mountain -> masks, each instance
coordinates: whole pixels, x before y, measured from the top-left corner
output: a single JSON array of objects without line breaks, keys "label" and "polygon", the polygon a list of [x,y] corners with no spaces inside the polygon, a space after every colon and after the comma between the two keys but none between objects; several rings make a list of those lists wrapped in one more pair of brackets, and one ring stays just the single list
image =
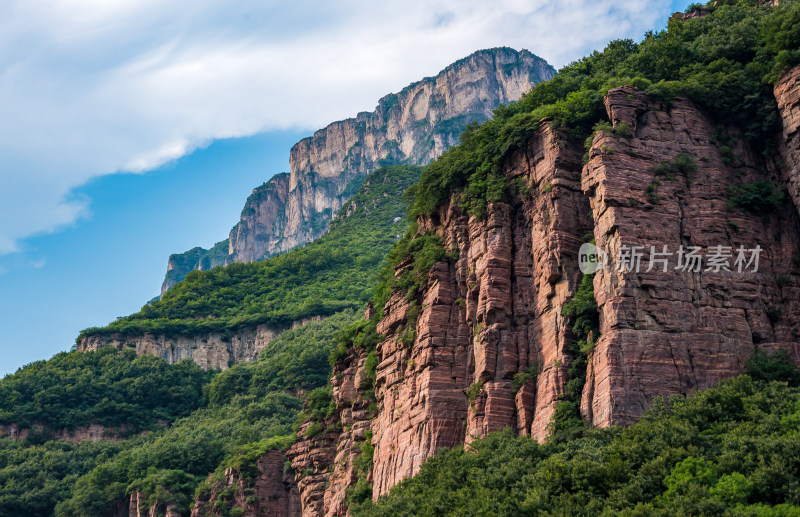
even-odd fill
[{"label": "mountain", "polygon": [[145,305],[140,312],[121,318],[105,327],[84,329],[75,342],[79,351],[98,350],[109,345],[121,350],[131,349],[140,354],[153,354],[173,363],[188,357],[204,368],[224,369],[236,363],[255,360],[270,343],[283,332],[349,309],[360,308],[368,301],[377,282],[377,275],[387,254],[407,228],[406,205],[403,194],[419,177],[421,168],[412,166],[385,166],[372,173],[362,183],[358,191],[343,207],[325,235],[309,244],[259,262],[235,264],[206,271],[194,271],[157,301]]},{"label": "mountain", "polygon": [[507,47],[479,51],[448,66],[437,75],[411,84],[398,93],[383,97],[373,112],[361,112],[354,118],[335,122],[293,145],[290,155],[290,173],[279,174],[254,190],[246,202],[239,222],[231,231],[228,239],[217,243],[210,251],[199,248],[170,256],[162,294],[193,270],[207,270],[219,265],[260,260],[313,240],[324,233],[334,215],[357,190],[364,177],[381,165],[392,164],[425,165],[456,142],[469,122],[486,120],[498,105],[517,100],[537,83],[551,78],[555,72],[551,66],[526,50],[517,51]]},{"label": "mountain", "polygon": [[[800,60],[774,46],[798,40],[779,36],[786,19],[800,15],[795,2],[784,7],[717,6],[701,16],[675,17],[667,33],[649,36],[641,45],[622,40],[566,69],[479,128],[468,130],[457,145],[426,169],[414,189],[416,225],[390,255],[395,271],[376,292],[375,311],[354,327],[349,346],[337,352],[331,382],[331,410],[320,420],[306,419],[289,451],[305,515],[339,515],[358,502],[380,499],[442,449],[459,449],[502,429],[543,442],[572,427],[631,425],[658,399],[691,394],[742,372],[753,353],[783,351],[800,364],[800,201],[796,196],[800,70],[786,65]],[[595,273],[583,275],[577,264],[581,245],[591,242],[606,252],[613,262]],[[749,26],[752,48],[727,47],[720,42]],[[696,247],[703,259],[701,268],[686,267],[686,252]],[[643,254],[640,270],[621,258],[637,249]],[[668,264],[649,259],[653,251],[668,255]],[[682,57],[672,60],[669,48],[682,48]],[[760,251],[758,268],[751,261],[755,249]]]},{"label": "mountain", "polygon": [[[80,335],[77,350],[29,365],[0,381],[0,515],[108,516],[561,515],[800,515],[800,177],[800,2],[719,1],[672,16],[666,30],[647,34],[642,41],[620,40],[564,68],[480,125],[469,125],[454,145],[426,167],[393,164],[369,173],[320,239],[265,260],[194,272],[140,312]],[[598,247],[608,259],[587,269],[581,258]]]}]

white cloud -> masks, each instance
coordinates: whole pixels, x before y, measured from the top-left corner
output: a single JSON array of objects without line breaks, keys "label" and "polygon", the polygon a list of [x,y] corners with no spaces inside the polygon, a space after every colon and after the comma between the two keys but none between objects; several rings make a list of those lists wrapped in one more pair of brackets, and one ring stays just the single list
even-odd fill
[{"label": "white cloud", "polygon": [[248,135],[262,130],[295,127],[313,129],[363,110],[371,110],[379,97],[422,77],[432,75],[451,62],[481,48],[504,46],[528,49],[559,67],[614,38],[637,37],[667,15],[669,6],[659,0],[503,0],[496,2],[469,0],[438,0],[310,2],[189,0],[6,0],[0,4],[0,254],[15,251],[20,238],[66,226],[87,213],[87,199],[70,199],[70,191],[95,176],[122,171],[143,172],[178,157],[214,139]]}]

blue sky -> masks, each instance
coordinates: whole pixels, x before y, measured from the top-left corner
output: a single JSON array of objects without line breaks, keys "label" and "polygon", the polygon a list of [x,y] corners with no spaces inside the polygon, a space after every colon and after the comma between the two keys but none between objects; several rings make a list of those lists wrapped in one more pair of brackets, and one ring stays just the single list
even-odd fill
[{"label": "blue sky", "polygon": [[684,9],[690,2],[646,0],[504,0],[490,3],[474,0],[379,2],[345,0],[341,2],[182,0],[53,0],[46,5],[28,0],[5,0],[0,6],[0,375],[70,347],[79,330],[135,311],[158,292],[169,254],[200,245],[206,247],[226,237],[251,189],[287,168],[290,145],[328,122],[373,109],[378,99],[476,50],[496,46],[527,48],[558,68],[617,37],[639,38],[646,30],[661,28],[670,12]]}]

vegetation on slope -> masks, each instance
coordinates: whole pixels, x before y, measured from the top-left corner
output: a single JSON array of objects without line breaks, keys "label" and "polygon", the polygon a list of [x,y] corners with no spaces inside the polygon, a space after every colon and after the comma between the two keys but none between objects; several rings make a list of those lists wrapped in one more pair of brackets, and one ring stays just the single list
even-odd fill
[{"label": "vegetation on slope", "polygon": [[[208,405],[175,422],[170,426],[117,443],[101,442],[72,445],[60,440],[48,440],[41,444],[15,441],[8,439],[0,440],[0,515],[9,517],[33,514],[67,516],[103,516],[111,514],[117,503],[127,499],[128,494],[138,489],[148,501],[158,500],[161,511],[169,504],[175,504],[177,510],[187,515],[198,485],[224,461],[228,461],[247,446],[275,436],[288,441],[302,404],[296,396],[278,391],[261,396],[237,395],[221,405]],[[214,390],[207,384],[206,389],[214,395]]]},{"label": "vegetation on slope", "polygon": [[556,405],[556,410],[551,423],[549,439],[553,441],[564,441],[572,439],[573,435],[580,432],[587,424],[580,416],[580,402],[585,383],[588,363],[588,354],[593,348],[595,343],[599,338],[599,316],[597,303],[594,296],[593,273],[584,275],[575,294],[562,308],[562,315],[571,319],[573,335],[576,339],[572,340],[567,347],[572,357],[568,369],[569,380],[565,387],[563,398]]},{"label": "vegetation on slope", "polygon": [[78,339],[91,335],[115,333],[134,334],[149,332],[177,335],[190,335],[214,332],[228,333],[240,327],[265,323],[278,328],[285,327],[298,320],[315,316],[327,316],[347,308],[354,309],[360,307],[371,297],[376,281],[376,276],[387,254],[407,227],[405,202],[402,193],[419,178],[421,168],[407,166],[388,166],[375,171],[364,182],[356,195],[345,205],[324,236],[308,245],[257,263],[235,264],[202,272],[194,271],[165,294],[161,300],[143,307],[140,312],[118,320],[103,328],[84,329]]},{"label": "vegetation on slope", "polygon": [[311,322],[299,328],[285,331],[270,343],[266,349],[262,351],[258,361],[237,364],[216,376],[209,385],[208,393],[211,404],[221,405],[229,402],[240,395],[249,395],[259,398],[276,391],[305,392],[325,385],[329,381],[330,369],[328,359],[337,342],[335,337],[341,328],[346,327],[356,319],[356,311],[346,310],[318,322]]},{"label": "vegetation on slope", "polygon": [[148,502],[158,500],[160,509],[171,503],[183,512],[204,480],[222,464],[242,463],[243,453],[276,443],[291,435],[302,405],[300,395],[325,385],[331,369],[327,359],[336,345],[335,334],[356,319],[356,311],[373,292],[383,259],[407,226],[403,193],[419,176],[419,167],[385,167],[368,177],[323,238],[300,249],[256,264],[239,264],[191,275],[168,293],[164,299],[107,328],[84,332],[160,332],[186,333],[233,330],[239,325],[259,323],[285,324],[302,317],[324,315],[329,318],[286,331],[270,343],[256,362],[234,366],[222,373],[204,372],[189,361],[170,366],[160,359],[107,349],[85,354],[73,352],[35,363],[0,381],[0,420],[25,426],[35,422],[58,428],[100,423],[110,426],[133,424],[132,430],[153,429],[153,423],[166,420],[171,426],[118,443],[71,445],[38,433],[24,443],[10,441],[0,457],[0,515],[26,515],[24,508],[35,498],[42,515],[105,515],[132,490],[141,491]]},{"label": "vegetation on slope", "polygon": [[660,401],[631,428],[585,429],[568,441],[553,441],[540,445],[528,437],[516,437],[509,429],[472,443],[467,451],[460,449],[443,451],[427,461],[416,476],[401,483],[375,505],[368,502],[352,509],[355,516],[590,515],[670,516],[675,515],[732,515],[777,516],[800,515],[800,372],[789,364],[785,354],[770,358],[757,353],[747,375],[724,381],[715,387],[689,397],[673,397],[666,403]]},{"label": "vegetation on slope", "polygon": [[[30,428],[36,424],[53,431],[97,424],[115,428],[125,426],[125,431],[132,433],[151,428],[159,421],[166,423],[187,415],[205,404],[202,387],[210,380],[211,374],[204,371],[192,361],[184,360],[171,367],[162,359],[151,356],[138,356],[130,349],[121,354],[109,348],[87,353],[72,352],[58,354],[49,360],[35,362],[0,380],[0,425],[16,424],[21,428]],[[36,440],[46,440],[46,430],[43,435],[36,434]]]},{"label": "vegetation on slope", "polygon": [[[85,422],[89,415],[105,415],[93,410],[94,390],[76,390],[76,386],[103,388],[110,401],[121,395],[123,383],[108,382],[118,372],[140,372],[142,378],[129,378],[131,389],[148,394],[170,393],[178,398],[153,397],[152,406],[123,414],[108,424],[131,423],[141,427],[167,415],[184,416],[165,428],[117,443],[100,442],[75,445],[39,435],[25,442],[0,439],[0,515],[105,516],[132,491],[140,491],[149,506],[158,501],[161,512],[170,504],[185,515],[197,492],[209,489],[208,476],[232,465],[245,474],[252,473],[259,451],[290,443],[302,404],[299,393],[325,385],[329,374],[328,356],[335,345],[335,333],[355,319],[355,311],[349,310],[280,334],[262,353],[258,361],[238,365],[221,373],[205,373],[189,361],[170,366],[161,359],[105,348],[97,352],[59,354],[50,360],[32,364],[0,382],[13,388],[18,401],[24,395],[38,402],[51,401],[42,414],[58,415],[60,422]],[[23,406],[24,411],[14,406],[8,415],[37,415],[37,406]],[[76,364],[88,364],[77,373]],[[197,369],[200,381],[192,384]],[[37,382],[46,387],[38,393]],[[104,363],[108,370],[93,367]],[[185,384],[197,389],[188,393]]]},{"label": "vegetation on slope", "polygon": [[[173,503],[182,504],[192,501],[197,487],[227,457],[231,456],[247,444],[258,442],[266,438],[291,435],[293,423],[301,407],[300,399],[284,393],[271,393],[264,397],[241,396],[222,406],[213,406],[199,410],[167,429],[128,441],[125,450],[99,465],[78,479],[69,499],[58,504],[54,515],[61,516],[101,517],[109,514],[117,502],[126,499],[127,495],[136,489],[150,488],[143,493],[145,498],[158,497],[159,502],[165,506]],[[177,511],[187,514],[188,506],[182,506]]]},{"label": "vegetation on slope", "polygon": [[[9,422],[49,421],[57,428],[105,420],[108,425],[178,419],[171,426],[123,442],[71,445],[54,439],[44,443],[0,441],[0,515],[105,515],[132,490],[142,491],[147,502],[174,503],[183,514],[202,480],[227,464],[249,473],[255,453],[285,441],[300,411],[300,390],[313,390],[305,416],[318,419],[331,409],[324,355],[332,349],[334,362],[349,345],[372,350],[377,342],[376,323],[392,290],[403,292],[413,304],[404,338],[413,340],[414,306],[428,269],[448,255],[434,235],[419,235],[414,226],[393,250],[378,282],[374,277],[405,225],[402,191],[419,177],[419,168],[387,167],[371,175],[321,240],[267,261],[191,273],[161,300],[103,329],[89,329],[80,335],[153,332],[171,334],[228,333],[244,325],[266,323],[280,328],[305,317],[349,311],[276,340],[260,361],[214,376],[182,364],[166,367],[143,357],[139,369],[159,395],[150,403],[124,390],[132,355],[100,351],[112,367],[109,375],[90,365],[72,369],[73,353],[26,369],[0,384],[0,417]],[[659,405],[631,429],[597,430],[574,424],[574,398],[560,404],[566,425],[554,427],[554,439],[543,445],[502,432],[475,443],[471,452],[446,451],[429,460],[418,477],[407,481],[373,508],[367,500],[354,511],[361,514],[400,515],[575,513],[796,515],[799,459],[800,397],[797,371],[782,363],[757,356],[749,373],[699,395]],[[800,61],[800,1],[784,0],[778,8],[756,7],[754,1],[719,0],[710,16],[683,22],[671,20],[668,31],[648,34],[640,44],[624,39],[569,66],[516,103],[499,108],[488,123],[469,125],[460,144],[426,169],[407,199],[413,199],[412,216],[435,212],[457,191],[472,214],[481,214],[489,202],[504,198],[509,186],[501,172],[503,158],[524,143],[545,116],[575,139],[585,139],[605,117],[601,96],[610,88],[630,83],[669,103],[675,95],[686,95],[724,124],[742,127],[749,139],[766,151],[778,123],[770,86],[781,70]],[[581,318],[592,315],[589,297],[577,298],[564,315],[575,318],[576,358],[591,346],[587,328],[580,327]],[[731,193],[734,206],[755,210],[764,188]],[[376,317],[353,323],[355,309],[369,299],[375,286]],[[76,389],[96,383],[109,389],[110,397]],[[411,266],[395,277],[394,267],[409,257]],[[336,341],[333,336],[338,327],[345,328]]]},{"label": "vegetation on slope", "polygon": [[123,443],[104,442],[72,444],[59,440],[52,440],[40,445],[33,446],[28,443],[6,439],[0,439],[0,515],[6,517],[51,516],[57,503],[69,497],[78,478],[98,465],[112,458],[127,446]]},{"label": "vegetation on slope", "polygon": [[505,156],[525,143],[546,116],[556,128],[564,128],[571,137],[582,140],[592,133],[595,124],[606,119],[602,96],[611,88],[630,84],[668,102],[678,95],[688,97],[723,123],[740,127],[755,146],[766,151],[779,127],[772,85],[782,71],[800,61],[800,1],[782,0],[777,7],[757,6],[755,0],[716,0],[710,15],[685,21],[671,19],[667,31],[649,32],[640,44],[627,39],[611,42],[603,52],[596,52],[563,68],[552,80],[538,84],[518,102],[497,108],[492,119],[481,125],[471,123],[461,137],[461,144],[452,148],[426,169],[416,187],[416,200],[412,208],[413,215],[432,213],[448,201],[453,192],[462,193],[461,204],[475,215],[483,214],[488,202],[502,200],[509,187],[501,169]]}]

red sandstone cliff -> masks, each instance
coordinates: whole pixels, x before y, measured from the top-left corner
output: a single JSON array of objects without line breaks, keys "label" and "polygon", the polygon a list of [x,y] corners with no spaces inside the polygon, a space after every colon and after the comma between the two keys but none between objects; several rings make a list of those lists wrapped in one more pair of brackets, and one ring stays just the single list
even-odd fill
[{"label": "red sandstone cliff", "polygon": [[800,67],[795,67],[783,76],[775,85],[774,92],[781,117],[783,130],[781,141],[781,154],[784,162],[781,167],[782,177],[787,186],[790,195],[796,207],[800,210]]},{"label": "red sandstone cliff", "polygon": [[[399,292],[389,299],[378,331],[386,337],[379,345],[374,418],[363,396],[364,352],[353,348],[335,368],[332,380],[337,410],[323,423],[327,430],[309,439],[302,435],[311,424],[306,423],[290,452],[305,515],[341,515],[347,508],[347,492],[360,478],[353,465],[371,431],[374,467],[366,478],[378,498],[405,477],[414,475],[425,460],[441,448],[459,446],[504,426],[542,440],[569,378],[571,322],[562,316],[562,307],[575,293],[581,274],[577,266],[577,249],[590,237],[614,259],[622,246],[640,246],[646,251],[640,272],[617,270],[615,263],[595,274],[594,289],[599,311],[601,336],[590,353],[581,406],[582,416],[596,426],[631,423],[659,396],[689,393],[741,372],[755,346],[768,350],[784,348],[800,363],[800,301],[798,164],[800,160],[800,69],[794,69],[776,85],[775,94],[783,121],[782,160],[768,160],[744,144],[736,128],[723,128],[734,138],[733,154],[724,154],[715,143],[716,122],[688,101],[677,98],[670,107],[627,86],[610,91],[606,99],[607,116],[617,130],[596,133],[585,165],[581,164],[582,147],[545,125],[506,162],[505,173],[527,187],[512,199],[492,205],[484,218],[467,217],[454,202],[420,224],[421,231],[434,232],[443,237],[446,249],[458,248],[458,257],[435,264],[427,278],[413,344],[405,346],[400,338],[409,304]],[[672,256],[668,271],[647,271],[650,246],[666,247],[674,253],[682,246],[701,246],[706,259],[711,246],[762,248],[758,271],[704,271],[675,270],[677,256]],[[792,199],[770,213],[751,213],[729,205],[730,187],[758,181],[786,182]],[[659,177],[657,165],[674,161],[682,152],[693,156],[697,169]],[[515,393],[513,379],[520,372],[533,373]]]},{"label": "red sandstone cliff", "polygon": [[[639,92],[626,88],[610,91],[605,103],[611,120],[616,124],[628,123],[632,138],[626,139],[605,133],[595,137],[590,161],[584,170],[582,185],[590,200],[595,223],[594,234],[598,245],[614,256],[622,245],[677,249],[681,246],[762,248],[758,272],[703,271],[696,273],[677,271],[641,273],[604,269],[595,276],[594,286],[601,317],[601,337],[592,354],[582,406],[584,416],[596,425],[629,424],[657,397],[707,388],[718,380],[741,372],[755,344],[764,349],[788,348],[795,359],[800,359],[797,335],[800,324],[796,255],[800,246],[800,228],[795,208],[788,202],[773,214],[752,214],[728,207],[729,187],[767,178],[778,183],[782,171],[774,170],[761,157],[741,143],[733,149],[734,159],[725,159],[711,138],[716,124],[687,101],[678,99],[669,110],[652,102]],[[660,182],[656,191],[661,200],[654,204],[640,195],[656,179],[651,167],[684,151],[697,157],[697,171]]]},{"label": "red sandstone cliff", "polygon": [[214,485],[209,495],[200,497],[195,503],[191,513],[191,517],[210,517],[229,514],[229,508],[239,508],[243,510],[242,517],[298,517],[301,511],[299,493],[292,479],[284,471],[284,461],[282,451],[272,450],[258,460],[256,478],[252,480],[245,479],[231,468],[226,470],[224,480]]}]

